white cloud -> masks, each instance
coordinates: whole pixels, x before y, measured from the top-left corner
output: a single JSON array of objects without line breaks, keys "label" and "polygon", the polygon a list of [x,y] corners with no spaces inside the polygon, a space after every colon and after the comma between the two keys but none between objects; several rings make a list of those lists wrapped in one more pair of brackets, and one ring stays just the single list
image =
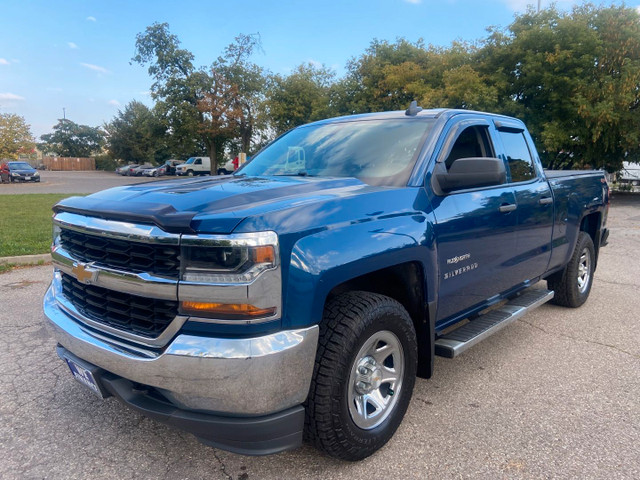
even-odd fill
[{"label": "white cloud", "polygon": [[309,64],[316,68],[320,68],[323,66],[322,62],[316,60],[312,58],[308,59],[308,61]]},{"label": "white cloud", "polygon": [[96,18],[92,16],[88,16],[86,19],[87,21],[96,22],[97,20]]},{"label": "white cloud", "polygon": [[73,42],[69,42],[67,43],[69,47],[69,48],[73,49],[77,49],[79,48],[78,45]]},{"label": "white cloud", "polygon": [[403,0],[407,3],[415,4],[419,4],[423,1],[421,0]]},{"label": "white cloud", "polygon": [[103,67],[97,65],[86,63],[80,63],[80,65],[88,69],[104,74],[110,73],[110,71]]},{"label": "white cloud", "polygon": [[0,65],[9,65],[10,63],[9,61],[3,58],[0,58]]},{"label": "white cloud", "polygon": [[109,105],[115,106],[118,107],[121,105],[119,101],[114,99],[108,101]]},{"label": "white cloud", "polygon": [[640,6],[638,6],[637,5],[636,10],[640,15]]},{"label": "white cloud", "polygon": [[151,92],[147,90],[148,91],[142,91],[138,92],[139,95],[146,96],[151,96]]},{"label": "white cloud", "polygon": [[25,98],[21,96],[12,93],[6,92],[8,93],[0,93],[0,101],[21,101],[25,100]]}]

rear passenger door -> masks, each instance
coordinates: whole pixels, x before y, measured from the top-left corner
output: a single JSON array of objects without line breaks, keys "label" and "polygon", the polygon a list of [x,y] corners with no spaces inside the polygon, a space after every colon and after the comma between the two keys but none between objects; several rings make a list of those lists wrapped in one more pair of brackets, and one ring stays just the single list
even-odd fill
[{"label": "rear passenger door", "polygon": [[537,277],[545,273],[550,258],[553,223],[553,212],[554,206],[551,188],[539,167],[540,163],[539,157],[534,159],[536,152],[530,137],[526,133],[524,126],[514,121],[496,119],[495,123],[498,140],[501,145],[501,154],[508,166],[508,179],[515,195],[517,207],[516,255],[511,269],[514,276],[514,285]]},{"label": "rear passenger door", "polygon": [[[464,312],[513,286],[513,280],[508,271],[516,254],[516,201],[512,186],[507,184],[453,191],[448,193],[438,192],[438,186],[434,184],[436,176],[432,174],[431,185],[433,194],[430,199],[436,220],[434,228],[438,252],[439,282],[439,293],[437,319],[441,328]],[[490,132],[493,126],[486,120],[474,116],[470,118],[455,119],[445,135],[443,144],[436,156],[434,172],[448,170],[456,158],[497,157]]]}]

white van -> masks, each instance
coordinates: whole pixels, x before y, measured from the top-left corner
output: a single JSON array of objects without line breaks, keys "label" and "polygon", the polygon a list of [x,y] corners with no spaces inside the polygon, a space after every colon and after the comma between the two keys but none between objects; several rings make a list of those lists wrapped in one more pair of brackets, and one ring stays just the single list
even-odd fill
[{"label": "white van", "polygon": [[205,175],[210,174],[211,170],[211,164],[210,157],[191,157],[183,164],[176,166],[176,175],[184,176]]}]

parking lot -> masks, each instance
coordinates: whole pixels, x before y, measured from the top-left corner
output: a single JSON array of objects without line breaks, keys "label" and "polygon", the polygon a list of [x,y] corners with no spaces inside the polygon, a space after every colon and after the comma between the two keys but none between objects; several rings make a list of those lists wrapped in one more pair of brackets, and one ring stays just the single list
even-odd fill
[{"label": "parking lot", "polygon": [[118,175],[114,172],[96,171],[76,171],[72,172],[62,171],[40,171],[41,182],[32,182],[0,184],[0,194],[51,193],[79,193],[86,194],[117,186],[144,182],[180,178],[173,176],[155,178],[151,177],[131,177]]},{"label": "parking lot", "polygon": [[[427,380],[418,379],[408,413],[392,441],[375,455],[357,464],[332,460],[308,446],[270,457],[244,457],[201,445],[192,436],[169,428],[133,412],[112,399],[101,401],[74,380],[55,352],[55,343],[46,333],[40,303],[51,275],[51,266],[24,268],[0,275],[0,418],[0,478],[67,478],[250,479],[317,478],[321,479],[470,478],[530,478],[640,479],[640,331],[637,320],[640,309],[640,283],[638,253],[640,246],[640,197],[622,196],[614,198],[609,219],[610,245],[602,250],[590,300],[577,310],[545,305],[453,360],[437,358],[434,378]],[[44,172],[42,185],[17,185],[18,189],[47,188],[73,188],[55,192],[83,193],[81,181],[67,186],[58,172]],[[86,182],[118,182],[138,181],[95,172],[87,176]]]}]

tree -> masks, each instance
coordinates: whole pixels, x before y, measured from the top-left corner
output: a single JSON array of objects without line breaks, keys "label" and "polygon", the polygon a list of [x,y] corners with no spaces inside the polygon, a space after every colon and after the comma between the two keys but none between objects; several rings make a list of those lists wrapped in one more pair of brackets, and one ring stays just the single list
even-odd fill
[{"label": "tree", "polygon": [[35,146],[35,142],[30,130],[30,126],[26,122],[24,118],[15,114],[0,114],[0,159],[5,158],[17,159],[19,154],[24,153],[28,154],[33,153]]},{"label": "tree", "polygon": [[493,76],[503,112],[518,116],[526,122],[537,144],[544,164],[551,168],[565,168],[604,167],[611,171],[620,170],[623,159],[637,159],[640,152],[640,116],[638,109],[640,102],[640,19],[635,9],[623,7],[596,7],[591,4],[585,4],[565,14],[551,7],[537,13],[531,9],[521,15],[504,31],[492,31],[479,58],[483,71]]},{"label": "tree", "polygon": [[163,151],[163,138],[164,128],[150,109],[139,101],[134,100],[125,106],[124,110],[120,110],[115,118],[104,126],[107,136],[107,148],[110,155],[115,158],[137,163],[158,162],[168,158]]},{"label": "tree", "polygon": [[332,116],[332,111],[330,103],[331,95],[331,86],[336,73],[325,67],[316,67],[311,64],[304,64],[299,66],[289,76],[276,75],[272,77],[268,93],[268,107],[270,122],[278,134],[300,125]]},{"label": "tree", "polygon": [[57,124],[53,128],[54,132],[50,134],[45,134],[40,137],[43,143],[43,147],[52,152],[64,157],[88,157],[99,151],[104,142],[104,134],[100,129],[84,125],[79,125],[68,119],[59,119]]},{"label": "tree", "polygon": [[253,153],[253,145],[262,143],[263,134],[266,127],[266,118],[264,114],[265,104],[265,91],[267,83],[266,70],[249,60],[255,50],[261,48],[259,34],[251,35],[240,34],[235,38],[234,42],[226,47],[224,54],[217,59],[213,66],[213,70],[227,81],[229,85],[233,85],[236,90],[236,97],[241,114],[238,120],[238,143],[237,148],[241,151],[247,153]]},{"label": "tree", "polygon": [[156,23],[146,29],[145,34],[138,34],[136,42],[136,55],[131,60],[142,65],[149,65],[148,73],[155,79],[151,89],[152,96],[157,102],[158,111],[162,114],[175,147],[183,149],[191,144],[195,151],[197,144],[205,148],[212,160],[212,173],[216,172],[218,163],[222,160],[222,155],[231,141],[239,137],[241,148],[249,150],[254,132],[262,91],[264,87],[263,70],[247,60],[259,43],[259,39],[249,35],[240,35],[208,69],[194,67],[192,53],[181,48],[179,39],[169,32],[169,25]]}]

